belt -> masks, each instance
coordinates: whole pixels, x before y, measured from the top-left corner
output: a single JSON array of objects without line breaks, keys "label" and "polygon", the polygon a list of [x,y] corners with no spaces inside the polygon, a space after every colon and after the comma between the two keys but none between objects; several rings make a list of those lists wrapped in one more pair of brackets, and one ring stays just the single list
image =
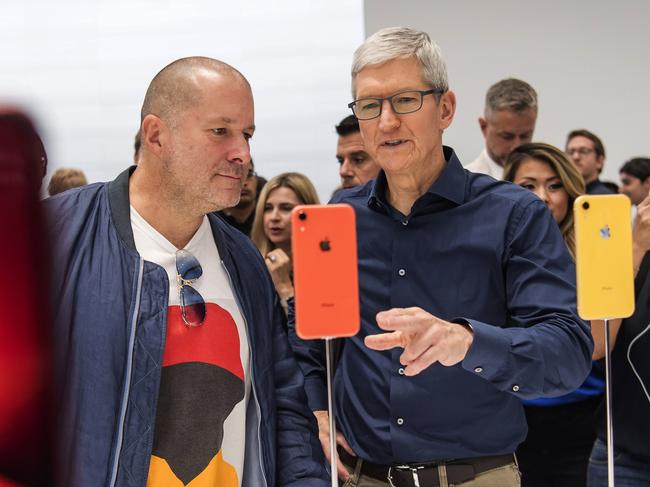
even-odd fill
[{"label": "belt", "polygon": [[[440,481],[438,473],[438,466],[444,465],[446,469],[448,482],[453,485],[474,479],[477,474],[508,465],[514,462],[513,454],[504,455],[472,458],[416,464],[389,466],[363,461],[359,475],[364,475],[380,481],[386,482],[395,487],[440,487]],[[342,462],[349,466],[354,467],[358,459],[339,447],[339,454]]]}]

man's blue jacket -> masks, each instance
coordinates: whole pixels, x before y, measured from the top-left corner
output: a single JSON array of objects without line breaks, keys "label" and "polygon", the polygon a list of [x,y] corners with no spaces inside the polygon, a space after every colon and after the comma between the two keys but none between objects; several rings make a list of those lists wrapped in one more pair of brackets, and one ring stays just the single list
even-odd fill
[{"label": "man's blue jacket", "polygon": [[[128,183],[132,168],[110,183],[97,183],[50,198],[44,204],[49,223],[53,262],[54,328],[57,422],[56,458],[59,484],[66,487],[123,486],[145,487],[150,462],[165,340],[169,285],[165,269],[143,260],[136,251],[130,221]],[[246,322],[251,356],[252,392],[247,409],[246,450],[242,487],[299,486],[329,486],[329,482],[313,416],[307,407],[302,376],[288,345],[284,318],[263,260],[249,239],[214,215],[208,215],[219,254]]]}]

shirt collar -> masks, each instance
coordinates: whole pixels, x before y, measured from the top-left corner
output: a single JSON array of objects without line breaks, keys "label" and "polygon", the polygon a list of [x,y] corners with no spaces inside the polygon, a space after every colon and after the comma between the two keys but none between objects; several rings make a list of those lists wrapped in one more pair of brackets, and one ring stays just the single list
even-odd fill
[{"label": "shirt collar", "polygon": [[[465,200],[465,191],[467,179],[467,175],[454,151],[451,147],[443,146],[443,151],[446,163],[441,173],[427,191],[427,193],[446,199],[458,205],[462,204]],[[370,194],[368,198],[368,206],[373,207],[381,206],[388,203],[385,198],[387,183],[386,175],[382,169],[372,184]]]}]

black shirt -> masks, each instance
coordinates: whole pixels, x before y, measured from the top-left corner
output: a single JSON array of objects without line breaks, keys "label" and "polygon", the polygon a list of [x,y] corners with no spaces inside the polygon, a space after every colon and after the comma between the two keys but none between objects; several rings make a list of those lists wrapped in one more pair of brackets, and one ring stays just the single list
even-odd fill
[{"label": "black shirt", "polygon": [[[636,305],[634,314],[629,318],[623,320],[612,355],[612,403],[614,438],[615,448],[623,451],[645,462],[650,462],[650,400],[644,392],[641,382],[635,374],[628,358],[628,352],[631,361],[646,389],[650,393],[650,311],[650,252],[645,255],[635,282]],[[598,436],[606,442],[605,423],[605,406],[604,401],[599,410],[599,427]]]},{"label": "black shirt", "polygon": [[251,230],[255,215],[255,211],[252,212],[246,220],[242,223],[240,223],[231,216],[221,211],[215,213],[220,216],[224,220],[233,227],[250,237]]},{"label": "black shirt", "polygon": [[593,195],[598,195],[617,194],[604,184],[598,179],[586,184],[586,193]]}]

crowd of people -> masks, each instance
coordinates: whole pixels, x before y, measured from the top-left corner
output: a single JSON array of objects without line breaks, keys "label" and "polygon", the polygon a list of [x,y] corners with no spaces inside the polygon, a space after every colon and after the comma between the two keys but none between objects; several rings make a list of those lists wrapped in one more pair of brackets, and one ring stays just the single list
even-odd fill
[{"label": "crowd of people", "polygon": [[288,172],[265,179],[256,172],[249,143],[254,133],[253,94],[246,78],[230,64],[204,57],[180,58],[154,76],[145,94],[132,165],[110,183],[86,185],[82,174],[66,169],[49,183],[52,196],[69,180],[81,187],[44,200],[53,250],[53,303],[56,410],[55,474],[59,486],[329,486],[331,460],[344,486],[457,486],[606,486],[607,482],[603,396],[605,384],[600,360],[605,354],[602,324],[582,321],[576,307],[573,201],[582,194],[626,194],[632,202],[636,310],[633,316],[613,322],[612,378],[616,475],[619,485],[650,486],[650,412],[648,338],[650,315],[650,157],[633,157],[620,167],[620,187],[599,180],[607,156],[601,138],[584,129],[570,131],[563,149],[533,139],[538,110],[537,93],[529,83],[509,77],[487,89],[484,113],[478,119],[486,148],[464,167],[453,148],[443,145],[444,132],[453,122],[456,105],[440,50],[425,32],[398,27],[379,30],[363,42],[353,56],[351,114],[335,125],[340,183],[330,202],[349,204],[356,210],[361,327],[360,334],[342,341],[335,379],[338,458],[330,459],[324,344],[300,339],[295,333],[290,213],[296,205],[320,203],[314,185],[300,172]]}]

